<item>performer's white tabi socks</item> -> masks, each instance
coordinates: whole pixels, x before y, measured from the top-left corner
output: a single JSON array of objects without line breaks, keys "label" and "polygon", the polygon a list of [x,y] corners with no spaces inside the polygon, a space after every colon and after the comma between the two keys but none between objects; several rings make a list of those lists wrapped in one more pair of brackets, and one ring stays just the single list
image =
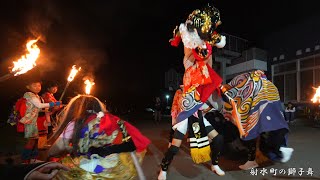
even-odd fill
[{"label": "performer's white tabi socks", "polygon": [[211,170],[215,173],[220,176],[224,176],[225,174],[226,173],[222,170],[221,169],[218,165],[211,165]]},{"label": "performer's white tabi socks", "polygon": [[158,180],[166,180],[167,172],[162,170],[161,169],[158,177]]},{"label": "performer's white tabi socks", "polygon": [[279,149],[282,153],[282,159],[280,161],[283,163],[288,162],[291,158],[292,154],[294,150],[293,148],[284,147],[280,147],[280,149]]},{"label": "performer's white tabi socks", "polygon": [[248,161],[244,164],[239,166],[239,168],[243,170],[247,170],[258,167],[259,166],[255,160],[253,161]]}]

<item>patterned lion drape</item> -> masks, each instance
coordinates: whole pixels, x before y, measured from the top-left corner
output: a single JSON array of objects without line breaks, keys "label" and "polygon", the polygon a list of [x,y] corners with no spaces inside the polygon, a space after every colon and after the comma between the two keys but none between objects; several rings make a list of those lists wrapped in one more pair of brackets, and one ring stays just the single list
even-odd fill
[{"label": "patterned lion drape", "polygon": [[[238,128],[242,128],[245,134],[242,138],[244,140],[248,140],[253,139],[259,136],[262,132],[266,132],[284,128],[288,129],[288,126],[284,118],[280,98],[277,87],[270,81],[266,77],[261,71],[252,71],[254,72],[245,73],[237,76],[231,80],[231,82],[224,86],[228,91],[229,96],[234,99],[237,105],[237,111],[240,115],[241,119],[241,127],[238,126]],[[223,109],[225,117],[232,121],[232,106],[226,102]]]}]

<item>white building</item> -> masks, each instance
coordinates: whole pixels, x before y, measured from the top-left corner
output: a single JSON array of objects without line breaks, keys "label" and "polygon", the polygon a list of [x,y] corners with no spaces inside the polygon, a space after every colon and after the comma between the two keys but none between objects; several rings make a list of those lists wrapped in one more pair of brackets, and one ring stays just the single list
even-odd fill
[{"label": "white building", "polygon": [[281,99],[284,102],[292,101],[295,102],[310,102],[312,97],[315,92],[316,87],[320,86],[320,45],[315,45],[315,46],[297,50],[293,56],[293,53],[289,54],[282,54],[278,56],[273,57],[270,59],[271,63],[272,76],[272,80],[277,87],[279,91]]},{"label": "white building", "polygon": [[260,70],[268,71],[267,60],[267,52],[258,48],[249,48],[249,43],[247,40],[234,36],[227,34],[223,34],[226,36],[227,40],[226,46],[222,49],[217,49],[217,52],[215,52],[215,60],[214,69],[220,74],[224,81],[224,83],[228,82],[234,77],[239,74],[257,69],[262,69]]}]

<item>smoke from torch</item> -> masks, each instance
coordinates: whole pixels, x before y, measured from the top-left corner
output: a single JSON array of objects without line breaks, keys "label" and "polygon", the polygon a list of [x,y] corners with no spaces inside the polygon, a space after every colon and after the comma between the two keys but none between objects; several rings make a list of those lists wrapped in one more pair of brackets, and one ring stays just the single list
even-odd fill
[{"label": "smoke from torch", "polygon": [[316,92],[312,99],[310,100],[314,103],[318,103],[316,102],[320,103],[320,85],[316,90]]},{"label": "smoke from torch", "polygon": [[92,86],[95,84],[94,82],[87,79],[87,80],[84,81],[84,84],[86,84],[85,91],[87,95],[89,95],[91,91]]}]

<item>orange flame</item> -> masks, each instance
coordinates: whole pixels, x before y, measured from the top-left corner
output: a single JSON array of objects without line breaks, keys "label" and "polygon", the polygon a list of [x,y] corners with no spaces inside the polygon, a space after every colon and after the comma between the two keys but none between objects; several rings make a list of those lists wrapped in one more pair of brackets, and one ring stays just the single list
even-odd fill
[{"label": "orange flame", "polygon": [[27,54],[22,56],[21,58],[16,61],[13,62],[14,66],[11,71],[14,73],[14,76],[20,75],[25,73],[30,70],[34,67],[36,66],[36,61],[40,53],[40,50],[36,44],[35,43],[39,40],[30,40],[26,45],[28,52]]},{"label": "orange flame", "polygon": [[316,102],[320,103],[320,85],[316,90],[316,92],[311,100],[313,103],[318,103]]},{"label": "orange flame", "polygon": [[73,65],[67,80],[70,82],[73,81],[74,78],[78,72],[79,70],[80,72],[81,68],[80,66],[77,70],[76,67],[76,65]]},{"label": "orange flame", "polygon": [[88,94],[89,95],[91,91],[92,86],[95,84],[94,82],[87,79],[87,81],[86,79],[84,83],[86,84],[85,90],[86,94]]}]

